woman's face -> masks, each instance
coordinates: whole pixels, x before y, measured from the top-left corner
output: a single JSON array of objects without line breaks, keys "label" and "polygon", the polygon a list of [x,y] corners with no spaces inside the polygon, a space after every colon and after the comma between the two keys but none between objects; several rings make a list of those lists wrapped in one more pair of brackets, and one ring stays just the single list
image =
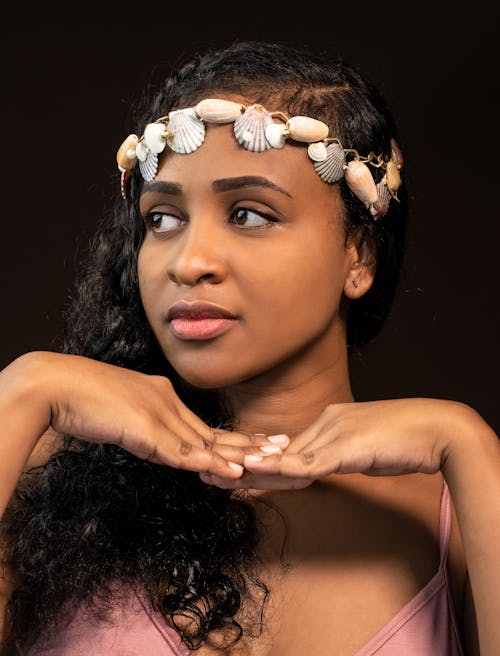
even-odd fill
[{"label": "woman's face", "polygon": [[[339,349],[338,336],[342,325],[339,315],[339,305],[356,253],[352,247],[346,247],[342,216],[343,208],[338,188],[321,182],[304,146],[288,144],[281,150],[273,149],[260,153],[249,152],[236,142],[230,125],[208,126],[205,141],[196,152],[181,156],[169,150],[164,154],[155,181],[144,184],[139,207],[147,226],[145,238],[139,253],[138,272],[141,297],[148,320],[167,359],[187,382],[202,389],[224,387],[247,380],[308,352],[319,339],[332,339],[332,349]],[[205,339],[194,338],[185,320],[170,321],[167,312],[178,301],[205,301],[225,308],[235,319],[226,323],[222,333]]]}]

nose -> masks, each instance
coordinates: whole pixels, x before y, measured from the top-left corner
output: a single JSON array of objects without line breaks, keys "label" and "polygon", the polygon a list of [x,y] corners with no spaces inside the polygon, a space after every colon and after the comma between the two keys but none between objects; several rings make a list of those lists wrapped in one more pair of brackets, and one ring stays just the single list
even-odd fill
[{"label": "nose", "polygon": [[204,280],[213,284],[217,284],[223,281],[227,274],[227,255],[223,230],[217,227],[214,221],[210,220],[205,216],[198,219],[192,217],[171,252],[168,270],[169,279],[179,285],[193,286]]}]

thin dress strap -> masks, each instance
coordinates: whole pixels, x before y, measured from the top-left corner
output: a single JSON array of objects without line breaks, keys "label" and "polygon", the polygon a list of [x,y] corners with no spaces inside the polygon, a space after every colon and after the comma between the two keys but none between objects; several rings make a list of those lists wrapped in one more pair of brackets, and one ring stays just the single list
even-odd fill
[{"label": "thin dress strap", "polygon": [[451,591],[448,573],[447,564],[451,523],[451,508],[449,488],[443,478],[443,488],[441,500],[440,519],[439,531],[440,539],[440,566],[445,584],[450,618],[450,624],[452,625],[457,645],[457,650],[460,655],[464,654],[461,645],[461,634],[458,625],[455,605]]},{"label": "thin dress strap", "polygon": [[440,505],[439,534],[440,550],[440,569],[445,568],[448,553],[449,542],[451,523],[450,492],[446,483],[443,479],[443,486]]}]

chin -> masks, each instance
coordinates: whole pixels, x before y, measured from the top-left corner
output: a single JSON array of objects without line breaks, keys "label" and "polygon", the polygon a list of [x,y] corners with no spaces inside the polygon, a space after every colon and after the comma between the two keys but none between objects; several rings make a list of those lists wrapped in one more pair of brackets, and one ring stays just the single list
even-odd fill
[{"label": "chin", "polygon": [[217,371],[203,371],[199,364],[195,371],[182,367],[174,367],[181,378],[190,386],[200,389],[213,390],[222,388],[240,382],[241,378],[236,378],[233,371],[229,372]]}]

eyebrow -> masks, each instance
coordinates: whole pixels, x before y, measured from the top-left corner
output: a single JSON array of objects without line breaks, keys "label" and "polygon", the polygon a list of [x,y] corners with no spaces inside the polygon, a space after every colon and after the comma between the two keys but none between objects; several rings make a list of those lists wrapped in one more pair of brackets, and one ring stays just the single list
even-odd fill
[{"label": "eyebrow", "polygon": [[258,176],[242,176],[238,177],[215,180],[212,184],[214,191],[219,192],[223,192],[250,186],[254,186],[268,188],[283,194],[291,198],[292,198],[291,194],[287,191],[264,177]]},{"label": "eyebrow", "polygon": [[143,185],[142,194],[147,193],[152,193],[157,192],[172,195],[182,195],[182,188],[180,184],[172,182],[158,181],[154,181],[152,182],[145,182]]},{"label": "eyebrow", "polygon": [[[218,193],[234,190],[250,186],[268,188],[292,198],[291,194],[283,188],[264,177],[258,176],[239,176],[241,177],[226,178],[213,181],[212,186],[213,190]],[[177,196],[182,195],[182,186],[178,183],[162,181],[154,181],[152,182],[145,182],[143,186],[143,193],[152,193],[157,192]]]}]

